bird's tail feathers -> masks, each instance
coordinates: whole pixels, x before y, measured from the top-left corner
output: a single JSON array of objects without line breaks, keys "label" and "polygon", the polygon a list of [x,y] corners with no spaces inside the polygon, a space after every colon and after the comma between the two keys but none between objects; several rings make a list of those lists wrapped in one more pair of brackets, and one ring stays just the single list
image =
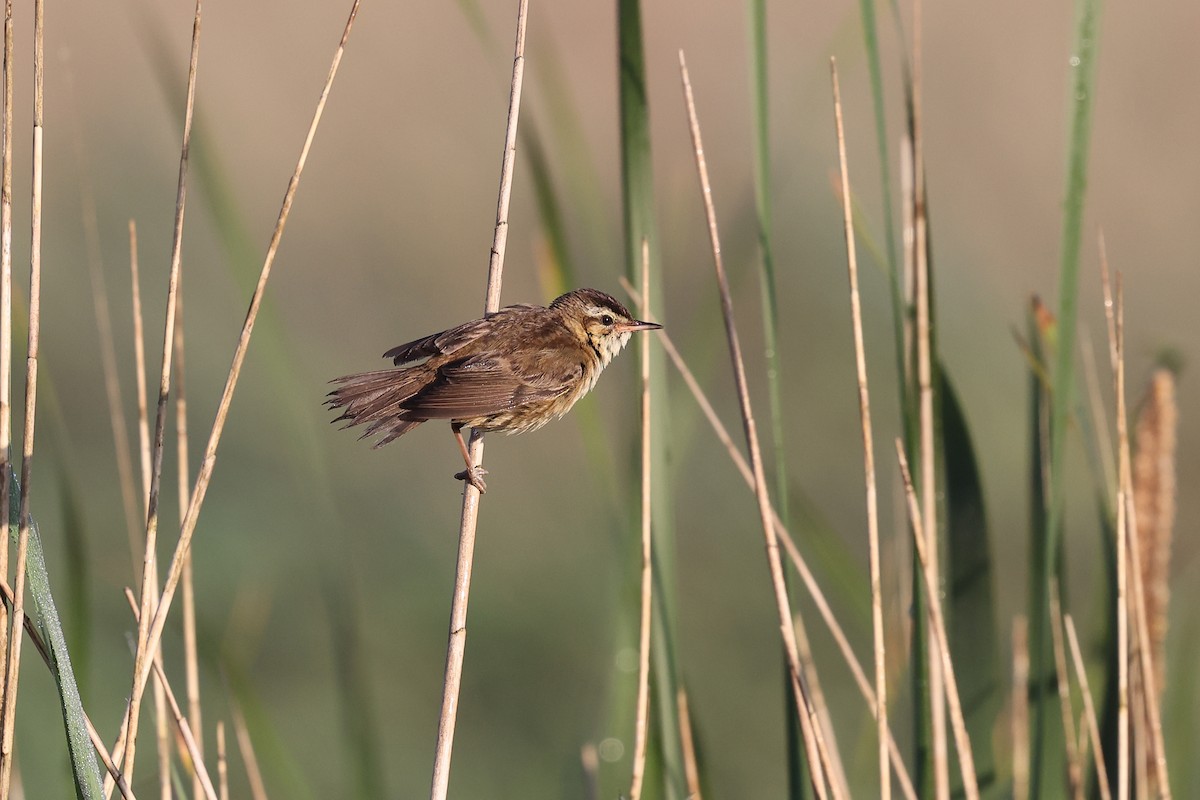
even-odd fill
[{"label": "bird's tail feathers", "polygon": [[369,425],[361,438],[383,434],[373,447],[381,447],[421,424],[426,419],[411,417],[401,405],[416,394],[429,379],[423,367],[381,370],[344,376],[332,380],[338,387],[329,392],[325,404],[332,409],[341,409],[343,413],[332,421],[346,421],[345,428],[364,424]]}]

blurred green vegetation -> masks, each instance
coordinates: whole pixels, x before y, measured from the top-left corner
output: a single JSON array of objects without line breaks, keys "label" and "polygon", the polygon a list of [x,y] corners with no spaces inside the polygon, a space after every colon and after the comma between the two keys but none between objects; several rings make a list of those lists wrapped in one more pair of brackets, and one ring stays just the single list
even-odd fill
[{"label": "blurred green vegetation", "polygon": [[[494,215],[514,4],[364,7],[309,161],[232,411],[194,547],[208,753],[232,691],[246,714],[269,787],[282,796],[420,796],[428,787],[453,572],[458,501],[456,454],[443,431],[419,430],[379,452],[328,425],[319,407],[329,377],[381,366],[385,348],[478,314]],[[865,230],[889,252],[893,159],[903,128],[903,51],[911,34],[880,13],[876,44],[863,48],[859,2],[818,7],[766,4],[764,96],[748,86],[750,21],[743,4],[641,4],[645,81],[662,317],[731,429],[738,425],[678,82],[676,49],[685,48],[697,94],[759,417],[771,414],[759,266],[763,207],[769,208],[782,431],[795,530],[864,664],[871,660],[861,462],[828,90],[828,55],[839,56],[853,176]],[[128,689],[130,616],[120,590],[133,581],[103,389],[81,219],[83,173],[95,187],[101,249],[129,418],[133,384],[126,220],[138,220],[149,352],[161,339],[182,102],[167,88],[185,70],[192,9],[129,4],[118,9],[82,5],[48,26],[47,125],[42,370],[56,388],[61,414],[35,464],[35,510],[88,713],[111,742]],[[633,742],[608,726],[636,671],[629,603],[636,358],[628,354],[612,366],[585,407],[540,432],[488,445],[489,487],[481,517],[452,790],[457,797],[586,797],[580,747],[592,742],[619,786]],[[1012,341],[1033,291],[1052,297],[1057,281],[1073,18],[1070,9],[1023,3],[998,16],[926,8],[923,33],[925,155],[935,232],[938,347],[972,437],[991,543],[997,629],[1005,632],[1030,595],[1028,359]],[[266,2],[206,7],[199,76],[199,131],[184,246],[189,404],[194,456],[207,433],[256,269],[346,10],[338,4]],[[1200,110],[1177,100],[1196,81],[1195,8],[1176,0],[1148,9],[1107,8],[1097,67],[1088,202],[1080,217],[1079,334],[1105,353],[1093,232],[1103,223],[1113,267],[1125,273],[1130,397],[1166,346],[1188,357],[1200,343],[1188,306],[1200,292],[1194,210],[1200,163],[1192,141]],[[752,498],[671,373],[662,466],[673,518],[675,655],[698,730],[706,790],[716,797],[783,796],[787,781],[778,638]],[[518,152],[504,301],[544,301],[547,251],[563,276],[615,293],[623,262],[616,4],[534,6],[526,67],[529,137]],[[890,444],[901,431],[892,256],[890,273],[861,272],[880,471],[889,627],[908,621],[897,541],[905,532]],[[1066,602],[1086,632],[1102,630],[1103,526],[1078,429],[1065,432],[1062,562],[1071,564]],[[1200,712],[1187,660],[1196,651],[1196,543],[1179,537],[1166,707],[1177,797],[1200,779],[1178,754]],[[31,658],[21,688],[16,747],[29,796],[66,796],[70,780],[53,683]],[[871,787],[873,727],[829,637],[797,590],[855,788]],[[18,62],[14,274],[23,288],[28,257],[28,65]],[[1196,388],[1182,376],[1179,486],[1200,480]],[[178,621],[165,633],[167,667],[182,686]],[[999,780],[1008,780],[1007,710],[995,732]],[[1177,530],[1200,522],[1200,501],[1183,489]],[[77,161],[66,132],[73,117],[84,133],[84,161]],[[993,664],[1006,683],[1011,656],[1004,636]],[[235,796],[246,795],[240,756],[230,754]],[[152,759],[144,756],[134,789],[150,790]],[[892,729],[909,740],[903,697]],[[609,469],[597,468],[599,441],[612,455]],[[756,183],[755,148],[770,153]],[[161,519],[177,520],[172,491]]]}]

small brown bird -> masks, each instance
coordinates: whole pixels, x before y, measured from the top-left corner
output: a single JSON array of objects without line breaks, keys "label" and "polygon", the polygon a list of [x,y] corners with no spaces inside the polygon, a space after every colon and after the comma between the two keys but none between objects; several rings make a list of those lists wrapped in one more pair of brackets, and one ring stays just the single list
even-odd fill
[{"label": "small brown bird", "polygon": [[534,430],[563,415],[594,386],[601,372],[626,344],[632,332],[659,329],[659,324],[635,320],[623,305],[605,292],[585,288],[563,294],[546,307],[522,304],[510,306],[445,331],[392,348],[383,355],[398,366],[425,359],[416,365],[344,376],[331,381],[339,386],[328,394],[327,406],[344,411],[334,422],[346,420],[347,426],[369,425],[361,439],[378,434],[377,449],[430,419],[448,419],[467,468],[456,476],[484,492],[483,470],[474,468],[460,430],[467,425],[480,432],[503,431],[514,434]]}]

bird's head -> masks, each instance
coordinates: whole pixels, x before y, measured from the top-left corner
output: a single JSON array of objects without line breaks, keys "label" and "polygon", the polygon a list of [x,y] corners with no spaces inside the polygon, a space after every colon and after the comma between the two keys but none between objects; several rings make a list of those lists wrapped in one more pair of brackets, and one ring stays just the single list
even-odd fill
[{"label": "bird's head", "polygon": [[636,320],[621,303],[611,296],[598,290],[585,288],[569,292],[555,299],[550,307],[561,311],[568,326],[590,345],[597,355],[601,367],[605,366],[623,349],[633,332],[661,329],[661,324]]}]

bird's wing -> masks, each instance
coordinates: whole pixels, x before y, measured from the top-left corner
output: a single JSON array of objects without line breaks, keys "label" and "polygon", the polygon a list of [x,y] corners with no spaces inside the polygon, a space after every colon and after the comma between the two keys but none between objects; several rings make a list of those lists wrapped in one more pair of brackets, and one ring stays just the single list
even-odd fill
[{"label": "bird's wing", "polygon": [[575,374],[520,376],[511,369],[506,360],[488,356],[477,356],[442,366],[438,371],[438,377],[413,397],[402,404],[405,409],[426,419],[467,419],[492,415],[530,403],[552,399],[567,392],[578,378]]},{"label": "bird's wing", "polygon": [[503,314],[511,309],[518,310],[536,308],[528,305],[513,305],[479,319],[473,320],[450,329],[397,346],[384,353],[382,357],[392,359],[397,366],[413,361],[438,355],[449,355],[486,334],[495,326],[488,321],[498,314]]}]

